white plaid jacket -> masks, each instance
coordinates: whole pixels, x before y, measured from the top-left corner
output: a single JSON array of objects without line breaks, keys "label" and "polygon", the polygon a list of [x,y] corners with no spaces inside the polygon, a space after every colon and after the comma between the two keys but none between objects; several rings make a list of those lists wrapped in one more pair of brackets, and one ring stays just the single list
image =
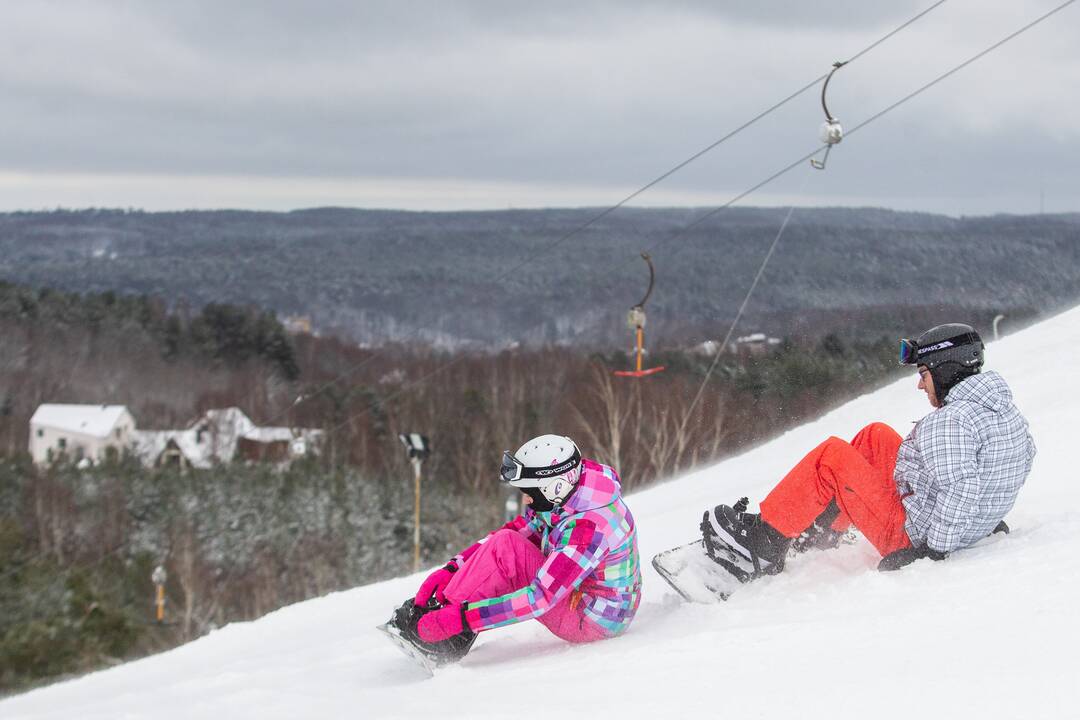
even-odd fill
[{"label": "white plaid jacket", "polygon": [[1036,450],[1025,419],[1013,403],[1011,391],[999,373],[987,372],[972,376],[960,382],[949,391],[944,405],[920,420],[900,446],[894,476],[906,513],[905,529],[913,545],[925,544],[935,551],[946,552],[968,546],[988,535],[1012,508],[1030,470]]}]

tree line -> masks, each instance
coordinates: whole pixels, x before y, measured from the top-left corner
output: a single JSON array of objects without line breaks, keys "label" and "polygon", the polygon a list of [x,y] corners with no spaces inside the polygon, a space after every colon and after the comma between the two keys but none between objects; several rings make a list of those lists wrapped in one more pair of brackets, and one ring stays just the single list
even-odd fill
[{"label": "tree line", "polygon": [[[128,212],[112,210],[0,213],[0,279],[66,290],[160,295],[170,302],[253,304],[276,312],[311,316],[316,328],[369,345],[414,339],[441,346],[496,348],[514,341],[539,347],[551,343],[597,351],[625,341],[623,316],[645,289],[646,276],[638,252],[650,247],[657,270],[656,287],[649,304],[651,341],[670,346],[704,341],[732,319],[786,213],[784,208],[732,208],[705,218],[706,209],[620,208],[564,242],[558,241],[597,214],[593,208],[477,212],[413,212],[324,208],[283,213],[234,211]],[[931,309],[947,304],[967,315],[1004,313],[1008,318],[1075,304],[1080,286],[1080,215],[954,217],[877,209],[801,208],[794,213],[743,317],[751,326],[777,336],[809,335],[826,327],[849,340],[866,331],[891,332],[896,307],[916,305]],[[868,310],[856,329],[838,311]]]}]

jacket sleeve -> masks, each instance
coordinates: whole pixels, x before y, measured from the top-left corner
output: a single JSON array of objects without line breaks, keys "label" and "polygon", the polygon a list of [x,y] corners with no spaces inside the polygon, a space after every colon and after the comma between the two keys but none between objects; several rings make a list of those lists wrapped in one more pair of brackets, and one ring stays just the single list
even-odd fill
[{"label": "jacket sleeve", "polygon": [[529,585],[502,596],[468,603],[466,617],[470,628],[478,632],[538,617],[542,615],[561,601],[594,571],[604,557],[607,543],[605,536],[597,528],[594,522],[586,518],[580,518],[568,523],[561,534],[562,539],[557,547],[553,548]]},{"label": "jacket sleeve", "polygon": [[977,458],[979,439],[975,426],[970,419],[960,414],[939,413],[927,431],[923,456],[926,468],[933,478],[935,492],[925,544],[931,549],[945,553],[955,550],[961,545],[967,529],[979,518],[978,502],[980,482]]},{"label": "jacket sleeve", "polygon": [[464,565],[468,560],[480,547],[489,538],[496,532],[505,529],[516,531],[539,548],[542,537],[539,527],[540,522],[529,508],[524,515],[519,515],[499,528],[468,547],[462,551],[452,559],[459,567]]}]

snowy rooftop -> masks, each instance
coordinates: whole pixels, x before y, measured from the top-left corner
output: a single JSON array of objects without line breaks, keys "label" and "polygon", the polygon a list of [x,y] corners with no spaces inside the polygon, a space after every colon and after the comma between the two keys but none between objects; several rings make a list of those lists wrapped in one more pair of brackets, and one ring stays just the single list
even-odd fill
[{"label": "snowy rooftop", "polygon": [[[1074,440],[1080,384],[1080,308],[989,345],[986,367],[1003,373],[1028,420],[1039,450],[1031,476],[1009,518],[1011,536],[957,553],[944,562],[920,561],[897,573],[876,573],[877,553],[863,540],[836,550],[797,556],[783,573],[741,588],[726,604],[698,605],[681,602],[645,562],[643,601],[633,627],[621,638],[577,647],[562,643],[534,621],[483,633],[465,660],[428,678],[374,630],[403,599],[412,595],[426,572],[358,588],[287,607],[251,623],[235,623],[175,650],[0,701],[0,717],[15,719],[216,718],[270,720],[304,718],[498,718],[553,713],[575,717],[806,718],[1075,718],[1076,640],[1080,635],[1076,598],[1080,591],[1080,483],[1076,482]],[[795,461],[829,434],[850,437],[867,421],[882,420],[904,432],[929,409],[913,374],[740,456],[627,498],[639,527],[642,558],[695,537],[703,508],[746,495],[757,501]],[[1030,363],[1030,347],[1040,348],[1041,362]]]},{"label": "snowy rooftop", "polygon": [[259,443],[290,442],[296,438],[316,439],[322,436],[322,431],[317,429],[278,427],[260,427],[247,431],[242,437]]},{"label": "snowy rooftop", "polygon": [[69,432],[78,433],[95,437],[105,437],[111,432],[127,408],[122,405],[47,404],[41,404],[30,419],[31,426],[45,426]]}]

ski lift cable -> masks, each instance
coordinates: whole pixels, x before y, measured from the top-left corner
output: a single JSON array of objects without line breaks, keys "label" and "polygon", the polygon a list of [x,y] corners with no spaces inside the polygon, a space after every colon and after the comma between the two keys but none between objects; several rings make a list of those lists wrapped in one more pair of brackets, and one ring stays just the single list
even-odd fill
[{"label": "ski lift cable", "polygon": [[404,384],[394,392],[373,402],[357,413],[348,416],[345,420],[326,431],[328,435],[332,434],[381,405],[386,404],[412,389],[426,382],[435,376],[442,373],[451,367],[463,361],[469,354],[464,352],[459,352],[454,358],[438,366],[433,370],[415,379]]},{"label": "ski lift cable", "polygon": [[[966,67],[1039,24],[1078,0],[1068,0],[1010,34],[905,96],[855,125],[847,133],[847,137],[872,123]],[[647,248],[647,252],[651,253],[664,244],[678,238],[720,212],[728,208],[798,167],[825,149],[828,145],[822,144],[813,150],[775,172],[719,206],[715,207],[665,238],[659,240]],[[627,260],[616,268],[628,265],[632,262]]]},{"label": "ski lift cable", "polygon": [[[701,397],[727,346],[741,317],[745,311],[754,292],[788,225],[796,206],[792,204],[789,208],[779,229],[761,263],[742,301],[738,310],[717,350],[716,354],[679,426],[685,427]],[[805,187],[807,175],[798,194],[800,194]]]},{"label": "ski lift cable", "polygon": [[847,131],[847,137],[881,117],[968,66],[1051,17],[1075,2],[1077,0],[1069,0],[1057,6],[973,56],[868,118],[864,120]]},{"label": "ski lift cable", "polygon": [[[605,209],[525,258],[505,272],[511,274],[523,267],[534,258],[547,252],[575,236],[697,160],[828,78],[831,73],[824,73],[730,131],[720,138],[685,159]],[[844,64],[848,64],[860,58],[947,1],[939,0],[932,5],[907,20],[848,59]]]},{"label": "ski lift cable", "polygon": [[[1068,0],[1063,3],[923,86],[861,122],[852,128],[849,135],[886,115],[940,82],[1039,24],[1066,7],[1076,2],[1076,0]],[[651,253],[655,248],[682,235],[687,231],[774,181],[807,161],[826,147],[821,145],[808,153],[737,195],[720,207],[715,208],[669,237],[659,241],[646,251]],[[428,374],[406,384],[388,398],[373,403],[334,428],[338,428],[373,409],[378,405],[415,387],[459,361],[462,355]],[[874,46],[869,46],[861,55]],[[764,272],[764,265],[758,272]],[[923,13],[933,9],[937,4]]]},{"label": "ski lift cable", "polygon": [[[828,73],[824,73],[764,110],[623,198],[561,236],[541,250],[530,255],[513,266],[506,272],[513,273],[539,255],[559,245],[580,233],[679,171],[820,83],[828,77]],[[272,424],[289,413],[294,408],[311,398],[321,394],[361,369],[382,355],[382,351],[375,351],[372,355],[347,369],[331,380],[319,386],[315,390],[301,395],[278,413],[265,422]],[[910,18],[849,58],[846,63],[857,60],[949,0],[938,0],[931,5]]]},{"label": "ski lift cable", "polygon": [[[873,122],[1010,41],[1077,1],[1067,0],[1044,14],[983,50],[853,127],[849,135]],[[732,322],[716,355],[700,385],[690,406],[684,416],[682,426],[688,421],[701,397],[737,324],[745,310],[750,299],[789,222],[795,206],[792,205],[762,262]],[[802,158],[754,187],[761,187],[803,163],[806,158]],[[734,199],[722,207],[717,209],[705,216],[707,217],[732,204]],[[701,223],[704,217],[693,224]],[[746,192],[737,197],[745,197]]]},{"label": "ski lift cable", "polygon": [[306,392],[302,392],[290,403],[280,411],[262,423],[266,425],[273,425],[295,408],[310,399],[320,395],[360,370],[383,355],[385,351],[381,350],[375,350],[369,356],[343,371],[332,379]]}]

